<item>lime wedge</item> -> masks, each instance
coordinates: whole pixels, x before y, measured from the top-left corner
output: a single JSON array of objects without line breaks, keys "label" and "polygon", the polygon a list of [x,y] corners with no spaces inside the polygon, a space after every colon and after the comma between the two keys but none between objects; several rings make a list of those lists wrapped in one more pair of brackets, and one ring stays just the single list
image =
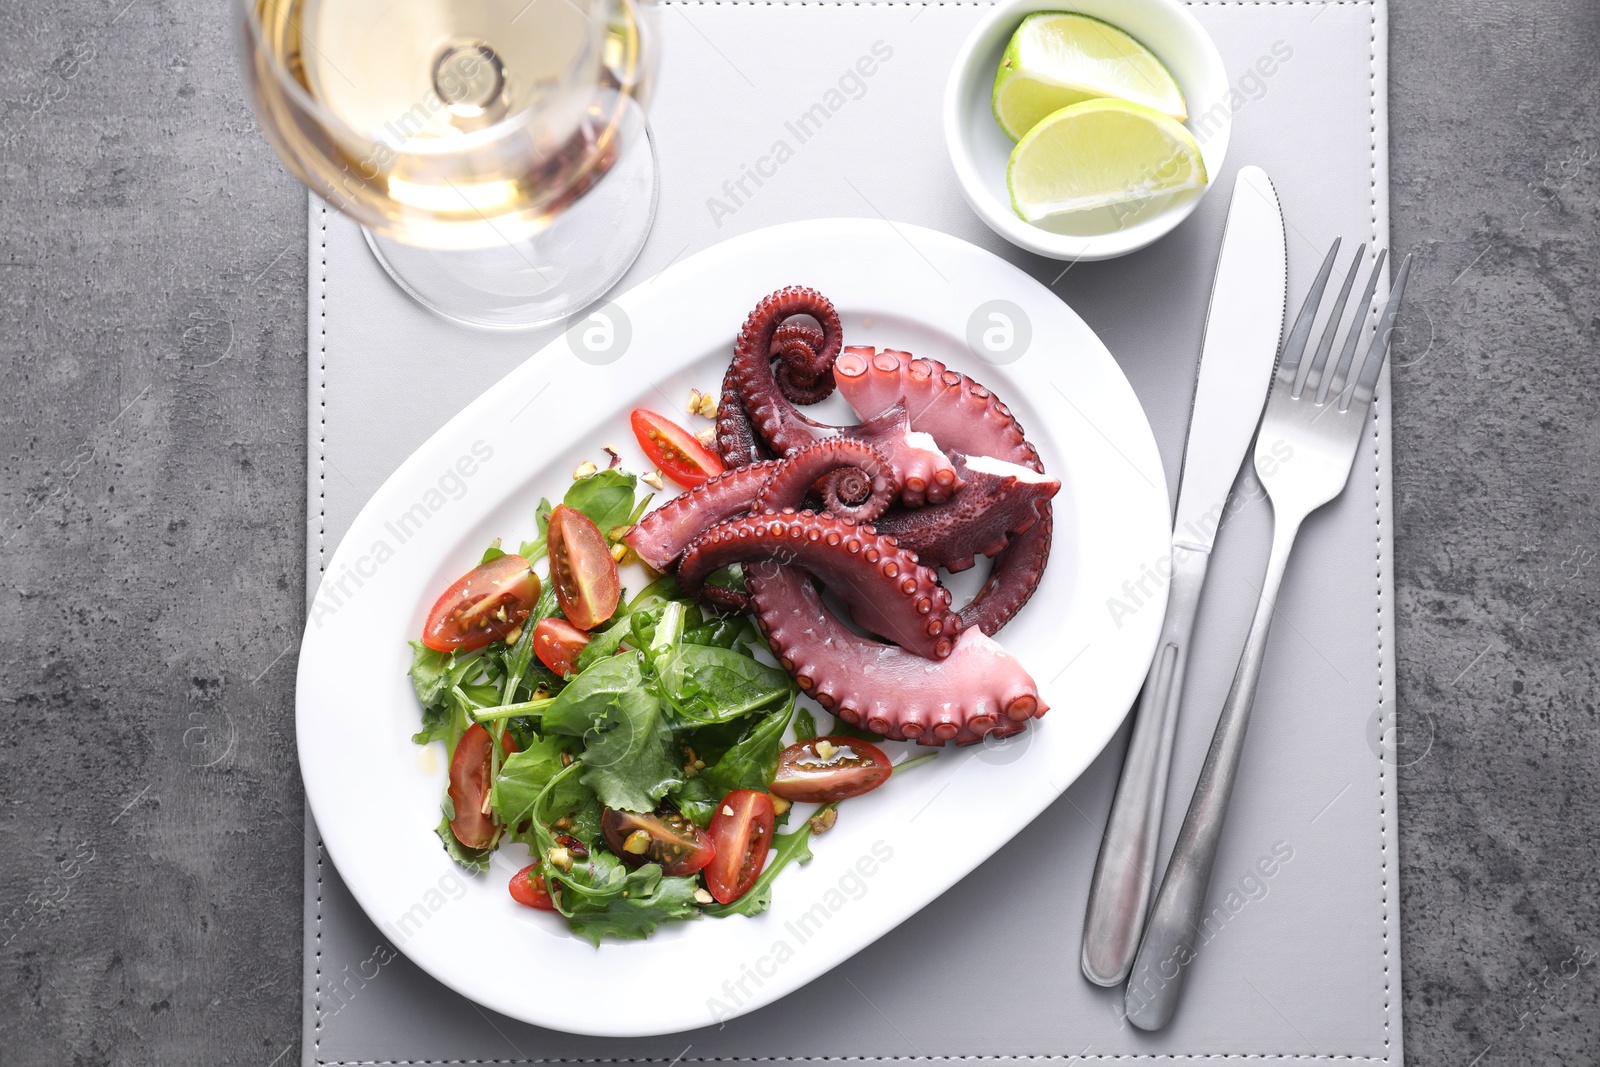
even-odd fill
[{"label": "lime wedge", "polygon": [[1096,99],[1062,108],[1035,125],[1012,150],[1006,176],[1014,210],[1026,221],[1035,222],[1065,214],[1120,207],[1205,187],[1208,178],[1198,145],[1188,130],[1168,115],[1135,103],[1114,99]]},{"label": "lime wedge", "polygon": [[1170,72],[1147,48],[1115,26],[1088,16],[1056,12],[1040,12],[1026,17],[1010,39],[997,72],[992,94],[992,110],[1000,126],[1014,140],[1020,140],[1039,120],[1063,107],[1094,98],[1115,97],[1142,104],[1181,121],[1187,117],[1185,100]]}]

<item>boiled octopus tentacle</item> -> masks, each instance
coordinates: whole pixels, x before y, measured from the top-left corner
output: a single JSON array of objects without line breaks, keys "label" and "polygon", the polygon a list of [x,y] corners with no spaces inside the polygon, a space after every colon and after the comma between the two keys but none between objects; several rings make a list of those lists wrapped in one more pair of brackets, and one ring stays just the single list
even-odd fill
[{"label": "boiled octopus tentacle", "polygon": [[[1044,472],[1037,453],[1008,407],[981,384],[935,360],[915,357],[909,353],[892,350],[870,353],[858,347],[845,350],[835,363],[834,376],[840,393],[858,414],[880,410],[885,403],[904,402],[912,413],[911,429],[930,434],[946,448],[972,456],[985,456]],[[963,611],[964,620],[992,635],[1007,623],[1031,596],[1040,581],[1052,539],[1053,510],[1047,502],[1037,508],[1038,520],[1015,536],[996,560],[987,583]]]},{"label": "boiled octopus tentacle", "polygon": [[678,569],[678,579],[684,594],[748,608],[733,591],[705,585],[705,578],[717,569],[736,563],[775,562],[786,569],[797,567],[815,574],[850,607],[852,617],[860,626],[892,640],[920,658],[941,659],[950,655],[962,628],[960,617],[950,609],[951,596],[934,571],[919,565],[915,556],[868,527],[831,514],[787,509],[738,518],[713,526],[688,546]]},{"label": "boiled octopus tentacle", "polygon": [[987,734],[1006,736],[1018,732],[1029,718],[1042,716],[1047,709],[1034,682],[1020,663],[981,630],[963,630],[947,658],[936,661],[858,635],[829,612],[807,575],[796,568],[767,563],[746,565],[746,581],[756,607],[756,620],[772,651],[800,685],[824,707],[846,720],[895,740],[915,740],[928,745],[974,743]]},{"label": "boiled octopus tentacle", "polygon": [[667,571],[691,542],[711,526],[747,512],[763,487],[785,461],[768,460],[726,471],[674,498],[647,514],[624,538],[625,543],[649,566],[659,571]]},{"label": "boiled octopus tentacle", "polygon": [[[780,358],[792,358],[799,364],[784,376],[799,385],[814,385],[823,373],[831,375],[831,367],[842,346],[842,325],[831,301],[813,289],[789,286],[763,298],[747,318],[736,339],[734,357],[725,381],[735,387],[751,423],[768,446],[783,454],[810,442],[785,432],[784,415],[794,413],[790,402],[784,395],[772,368],[775,333],[789,318],[807,314],[820,324],[824,339],[819,351],[791,336],[780,352]],[[719,439],[723,434],[723,421],[719,412]]]},{"label": "boiled octopus tentacle", "polygon": [[894,499],[898,488],[891,465],[879,450],[863,442],[840,438],[821,441],[801,449],[778,464],[755,499],[753,510],[758,512],[799,506],[814,485],[819,485],[818,495],[829,513],[859,523],[869,522],[881,515]]},{"label": "boiled octopus tentacle", "polygon": [[983,586],[960,613],[965,624],[992,636],[1014,617],[1035,591],[1048,561],[1053,532],[1050,504],[1042,506],[1040,519],[1029,529],[1013,538],[1004,552],[997,556]]},{"label": "boiled octopus tentacle", "polygon": [[806,405],[820,403],[833,393],[835,386],[831,373],[831,365],[837,354],[837,346],[831,355],[827,355],[827,335],[816,327],[797,322],[786,322],[774,331],[770,355],[775,359],[774,378],[785,397],[792,403]]},{"label": "boiled octopus tentacle", "polygon": [[1004,463],[987,457],[966,457],[957,453],[951,458],[967,487],[946,503],[914,509],[896,509],[874,520],[878,532],[894,536],[901,546],[916,552],[925,565],[957,572],[970,568],[978,555],[993,556],[1002,551],[1017,535],[1032,528],[1060,486],[1059,481],[1017,464]]},{"label": "boiled octopus tentacle", "polygon": [[[911,431],[910,420],[887,417],[893,398],[868,414],[859,426],[834,426],[816,422],[797,411],[793,405],[824,397],[833,389],[832,367],[841,353],[839,316],[828,299],[810,288],[790,287],[767,296],[750,314],[736,339],[735,356],[724,379],[717,424],[718,452],[728,466],[743,466],[763,458],[763,447],[784,456],[816,441],[841,436],[867,441],[884,452],[894,466],[904,501],[909,507],[946,500],[961,487],[950,462],[934,439]],[[802,313],[816,319],[822,330],[784,321]],[[778,358],[780,371],[774,371],[773,358]]]}]

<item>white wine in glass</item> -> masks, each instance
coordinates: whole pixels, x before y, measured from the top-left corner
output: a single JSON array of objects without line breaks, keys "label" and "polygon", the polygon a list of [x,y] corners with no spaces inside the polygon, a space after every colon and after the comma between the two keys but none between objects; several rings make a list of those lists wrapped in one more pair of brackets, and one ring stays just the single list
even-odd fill
[{"label": "white wine in glass", "polygon": [[656,170],[645,117],[657,51],[651,0],[243,0],[249,81],[260,122],[281,157],[308,187],[366,228],[369,245],[394,280],[425,305],[454,320],[495,327],[532,326],[565,317],[600,297],[632,265],[656,210]]}]

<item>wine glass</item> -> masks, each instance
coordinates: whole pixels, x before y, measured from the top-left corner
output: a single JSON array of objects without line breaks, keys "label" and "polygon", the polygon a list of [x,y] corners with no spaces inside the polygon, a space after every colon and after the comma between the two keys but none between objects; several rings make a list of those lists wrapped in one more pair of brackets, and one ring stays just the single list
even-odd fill
[{"label": "wine glass", "polygon": [[371,250],[395,282],[425,306],[452,320],[488,327],[524,328],[562,319],[592,303],[614,285],[638,255],[655,214],[658,174],[645,117],[658,49],[653,0],[241,0],[249,86],[260,123],[280,157],[309,188],[362,225]]}]

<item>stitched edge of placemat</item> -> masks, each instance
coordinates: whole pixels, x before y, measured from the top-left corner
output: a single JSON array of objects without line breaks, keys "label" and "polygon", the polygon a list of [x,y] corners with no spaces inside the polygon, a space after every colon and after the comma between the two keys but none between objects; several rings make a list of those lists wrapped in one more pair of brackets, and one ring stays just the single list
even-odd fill
[{"label": "stitched edge of placemat", "polygon": [[[1387,818],[1387,763],[1379,758],[1379,820],[1384,992],[1384,1057],[1333,1054],[1225,1053],[1183,1054],[1013,1054],[846,1056],[679,1057],[672,1063],[944,1063],[949,1062],[1038,1063],[1108,1061],[1195,1063],[1242,1061],[1390,1064],[1391,1058],[1392,984],[1390,978],[1390,935]],[[648,1057],[386,1060],[324,1060],[319,1056],[322,1024],[321,948],[323,847],[319,834],[316,840],[316,897],[313,1008],[314,1016],[312,1062],[320,1067],[530,1067],[534,1065],[574,1065],[645,1064],[662,1062],[662,1058]],[[1378,245],[1377,180],[1377,0],[1183,0],[1189,6],[1289,6],[1320,7],[1365,6],[1369,9],[1369,214],[1373,247]],[[1375,553],[1378,706],[1380,716],[1387,699],[1383,674],[1386,641],[1382,603],[1384,594],[1382,431],[1376,404],[1373,413],[1373,455],[1375,479]],[[991,7],[991,0],[658,0],[663,6],[840,7]],[[319,425],[317,463],[318,500],[324,500],[326,465],[326,326],[319,327],[318,363]],[[326,320],[327,279],[326,204],[319,206],[320,235],[319,320]],[[323,573],[326,560],[326,510],[318,503],[318,572]]]}]

